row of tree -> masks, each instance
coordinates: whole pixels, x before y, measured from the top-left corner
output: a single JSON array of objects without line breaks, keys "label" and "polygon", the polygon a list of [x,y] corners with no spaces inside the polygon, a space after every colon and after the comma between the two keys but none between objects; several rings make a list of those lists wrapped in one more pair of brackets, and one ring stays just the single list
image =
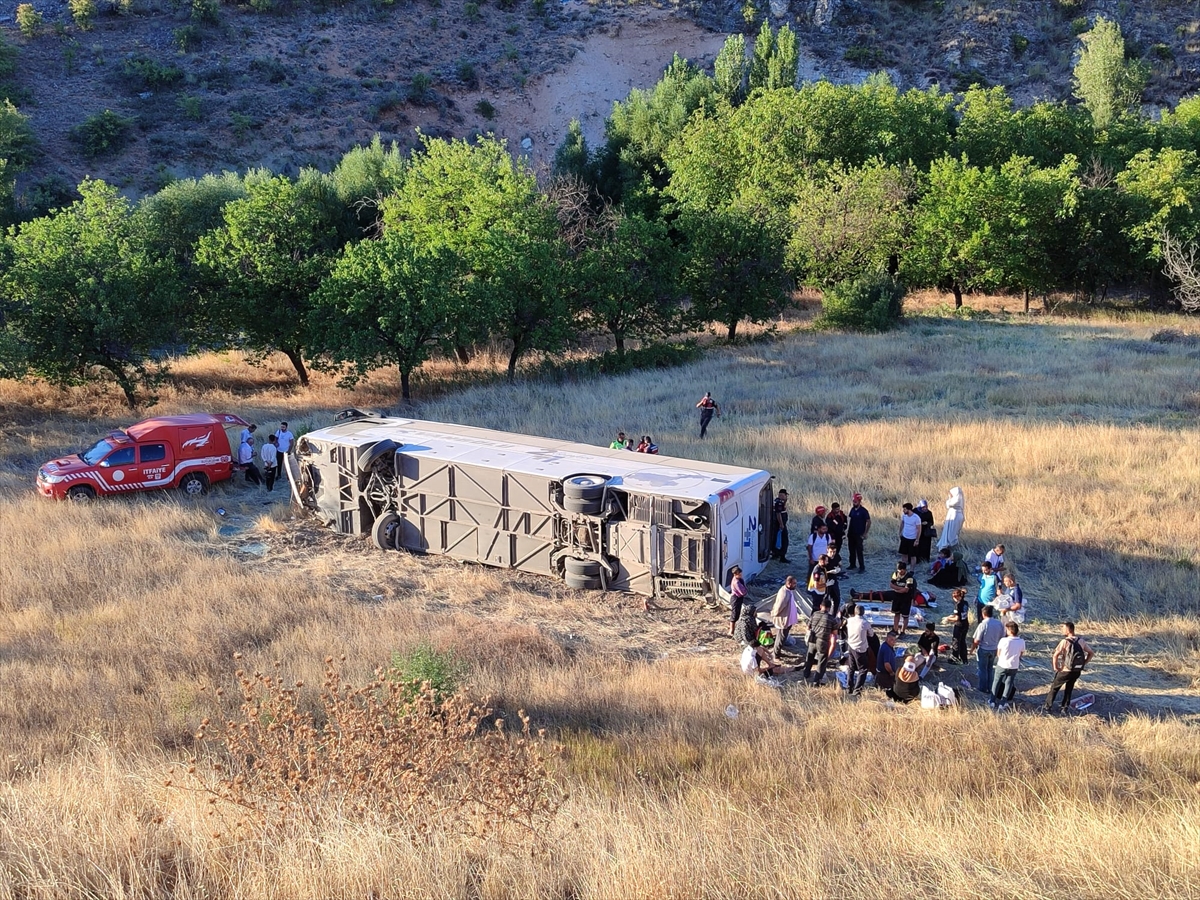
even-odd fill
[{"label": "row of tree", "polygon": [[1148,72],[1141,63],[1127,60],[1119,26],[1100,18],[1083,37],[1074,78],[1079,104],[1044,102],[1017,109],[1003,87],[974,87],[959,97],[936,89],[900,91],[882,74],[859,86],[812,82],[795,89],[794,40],[786,28],[774,33],[765,22],[748,59],[742,36],[729,38],[711,76],[677,58],[654,89],[634,92],[614,109],[603,145],[591,149],[573,126],[558,154],[559,170],[571,172],[612,201],[654,217],[685,209],[737,211],[762,222],[784,246],[786,270],[802,283],[826,288],[879,266],[896,270],[910,286],[934,286],[952,292],[961,306],[964,291],[1003,290],[1031,293],[1065,289],[1091,299],[1117,286],[1162,289],[1163,252],[1196,244],[1200,224],[1200,96],[1187,99],[1155,119],[1143,116],[1139,103]]},{"label": "row of tree", "polygon": [[428,140],[409,157],[379,142],[351,151],[329,175],[308,169],[294,179],[259,170],[177,182],[135,205],[101,181],[80,184],[80,201],[9,229],[0,251],[0,372],[13,378],[31,374],[69,385],[106,371],[135,405],[170,353],[231,344],[262,353],[278,350],[289,358],[302,385],[311,366],[337,371],[350,383],[380,366],[396,366],[406,400],[412,373],[435,352],[453,353],[463,360],[483,341],[502,339],[510,347],[508,374],[532,351],[558,352],[587,331],[608,332],[621,355],[630,339],[646,340],[719,320],[732,338],[739,322],[777,315],[789,295],[781,249],[757,220],[734,211],[684,211],[668,220],[612,205],[567,176],[540,187],[531,170],[492,138],[475,142]]},{"label": "row of tree", "polygon": [[[781,310],[794,280],[829,288],[880,271],[955,293],[994,288],[1038,292],[1064,287],[1094,297],[1118,283],[1153,282],[1172,246],[1193,256],[1200,227],[1200,99],[1189,99],[1152,121],[1135,105],[1144,73],[1125,60],[1119,30],[1101,19],[1086,36],[1075,77],[1082,106],[1041,102],[1019,110],[1001,88],[974,88],[959,97],[932,90],[900,92],[882,75],[854,87],[818,82],[796,88],[796,36],[765,24],[748,57],[742,36],[731,37],[710,75],[677,58],[656,86],[614,106],[603,145],[590,150],[575,123],[556,155],[555,174],[543,183],[500,142],[426,140],[409,156],[379,142],[352,150],[330,174],[307,169],[294,179],[259,170],[179,181],[134,205],[102,182],[85,181],[77,202],[9,229],[0,245],[0,375],[38,375],[66,385],[107,371],[133,405],[169,354],[216,345],[286,353],[303,384],[311,366],[337,371],[351,383],[378,366],[396,366],[407,399],[412,373],[434,352],[466,358],[482,341],[507,341],[510,378],[527,353],[560,351],[585,332],[607,332],[617,349],[716,320],[732,339],[741,320],[765,320]],[[882,281],[880,290],[842,290],[837,297],[864,297],[874,321],[896,314],[899,294]]]}]

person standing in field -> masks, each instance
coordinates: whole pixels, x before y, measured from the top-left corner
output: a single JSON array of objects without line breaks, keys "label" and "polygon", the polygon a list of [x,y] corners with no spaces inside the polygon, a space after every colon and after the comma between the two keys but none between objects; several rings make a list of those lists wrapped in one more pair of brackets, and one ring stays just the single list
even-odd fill
[{"label": "person standing in field", "polygon": [[626,449],[627,442],[626,435],[623,431],[619,431],[615,439],[610,443],[609,448],[612,449],[622,450]]},{"label": "person standing in field", "polygon": [[730,591],[731,599],[731,611],[729,628],[731,637],[734,633],[735,625],[740,617],[747,593],[747,589],[741,566],[734,566],[731,571]]},{"label": "person standing in field", "polygon": [[919,540],[921,528],[921,519],[917,516],[911,503],[904,503],[902,509],[899,537],[898,554],[905,559],[910,570],[914,570],[917,557],[917,545]]},{"label": "person standing in field", "polygon": [[979,582],[979,591],[976,603],[977,618],[981,618],[983,608],[987,606],[994,606],[999,587],[999,580],[991,568],[991,564],[985,561],[980,567]]},{"label": "person standing in field", "polygon": [[849,667],[847,689],[851,695],[861,694],[867,674],[870,670],[870,641],[874,634],[872,626],[865,618],[865,609],[861,604],[854,607],[854,614],[846,620],[846,637],[849,660]]},{"label": "person standing in field", "polygon": [[857,566],[860,573],[865,572],[864,553],[864,542],[869,532],[871,525],[870,513],[862,503],[862,494],[854,493],[852,497],[852,506],[848,516],[848,529],[849,549],[848,568],[853,569],[857,560]]},{"label": "person standing in field", "polygon": [[1062,631],[1063,636],[1052,655],[1052,668],[1055,673],[1043,708],[1046,713],[1050,713],[1060,689],[1064,691],[1060,712],[1065,714],[1069,709],[1075,685],[1084,668],[1094,656],[1094,652],[1089,645],[1075,634],[1075,622],[1063,622]]},{"label": "person standing in field", "polygon": [[933,516],[925,499],[921,499],[913,510],[921,522],[919,535],[916,550],[916,562],[929,562],[931,558],[932,541],[936,534]]},{"label": "person standing in field", "polygon": [[954,602],[954,611],[947,619],[947,623],[953,625],[952,640],[952,652],[951,661],[964,665],[968,661],[967,638],[969,627],[969,606],[966,598],[968,593],[962,588],[956,588],[952,593],[952,598]]},{"label": "person standing in field", "polygon": [[995,603],[1002,609],[1001,619],[1006,623],[1011,621],[1020,624],[1024,624],[1026,615],[1025,602],[1022,588],[1018,585],[1014,575],[1010,573],[1003,576],[1003,585]]},{"label": "person standing in field", "polygon": [[890,589],[888,594],[894,618],[893,630],[901,637],[905,634],[913,600],[916,590],[915,578],[904,561],[900,560],[890,580]]},{"label": "person standing in field", "polygon": [[261,459],[263,463],[263,475],[268,493],[273,490],[278,470],[278,461],[277,438],[272,433],[261,449]]},{"label": "person standing in field", "polygon": [[775,653],[777,658],[791,631],[799,619],[799,608],[797,592],[797,581],[794,575],[789,575],[777,593],[771,613],[771,617],[775,627],[776,637]]},{"label": "person standing in field", "polygon": [[964,500],[961,488],[956,486],[951,489],[946,504],[947,511],[941,535],[937,545],[939,550],[946,547],[953,548],[957,546],[965,518]]},{"label": "person standing in field", "polygon": [[282,421],[279,428],[275,433],[278,453],[285,456],[289,453],[294,440],[294,435],[289,429],[287,421]]},{"label": "person standing in field", "polygon": [[253,423],[242,429],[239,439],[242,444],[248,442],[253,443],[254,434],[258,428],[257,424]]},{"label": "person standing in field", "polygon": [[788,493],[786,489],[780,489],[773,503],[772,512],[770,541],[771,555],[781,562],[788,563],[787,552],[789,544],[787,503],[788,499]]},{"label": "person standing in field", "polygon": [[837,502],[833,502],[828,513],[825,517],[826,526],[832,542],[832,552],[835,556],[840,553],[848,525],[848,521],[845,513]]},{"label": "person standing in field", "polygon": [[1019,637],[1020,628],[1017,623],[1011,622],[1004,626],[1007,635],[999,641],[996,656],[996,672],[992,689],[992,705],[1002,710],[1007,709],[1014,697],[1016,689],[1016,681],[1021,659],[1026,647],[1025,639]]},{"label": "person standing in field", "polygon": [[706,392],[703,398],[696,404],[696,408],[700,408],[700,438],[704,440],[708,428],[714,416],[719,417],[721,415],[719,406],[712,397],[711,392]]},{"label": "person standing in field", "polygon": [[826,598],[822,598],[819,605],[810,618],[809,625],[809,638],[805,662],[802,671],[802,678],[807,681],[812,671],[813,665],[817,665],[817,671],[811,682],[814,687],[819,687],[822,683],[829,661],[838,626],[837,619],[830,611],[830,601]]},{"label": "person standing in field", "polygon": [[993,571],[999,574],[1003,573],[1005,568],[1005,554],[1006,550],[1004,544],[997,544],[985,557],[986,561],[991,564]]},{"label": "person standing in field", "polygon": [[262,484],[261,474],[254,462],[253,437],[247,434],[239,446],[238,459],[238,465],[244,469],[246,482],[257,486]]},{"label": "person standing in field", "polygon": [[982,608],[982,617],[974,633],[972,647],[977,656],[978,691],[988,693],[992,690],[995,673],[997,648],[1005,633],[1004,627],[994,616],[994,609],[990,605]]}]

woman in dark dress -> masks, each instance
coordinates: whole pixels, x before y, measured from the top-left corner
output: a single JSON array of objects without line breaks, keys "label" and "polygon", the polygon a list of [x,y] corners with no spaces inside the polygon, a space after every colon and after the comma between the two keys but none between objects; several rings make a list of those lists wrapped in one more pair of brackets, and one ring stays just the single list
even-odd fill
[{"label": "woman in dark dress", "polygon": [[921,499],[914,511],[921,521],[921,530],[917,543],[916,556],[917,562],[929,562],[931,558],[931,546],[936,533],[933,516],[925,499]]}]

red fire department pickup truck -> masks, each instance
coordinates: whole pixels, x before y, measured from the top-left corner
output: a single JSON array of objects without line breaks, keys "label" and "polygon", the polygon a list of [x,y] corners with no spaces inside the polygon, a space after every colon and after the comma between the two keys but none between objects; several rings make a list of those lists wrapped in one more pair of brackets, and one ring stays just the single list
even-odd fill
[{"label": "red fire department pickup truck", "polygon": [[235,415],[190,414],[147,419],[120,431],[114,431],[84,452],[47,462],[38,470],[37,489],[42,495],[56,499],[89,500],[101,495],[178,487],[188,495],[201,495],[214,483],[231,478],[232,471],[231,443],[225,429],[249,424]]}]

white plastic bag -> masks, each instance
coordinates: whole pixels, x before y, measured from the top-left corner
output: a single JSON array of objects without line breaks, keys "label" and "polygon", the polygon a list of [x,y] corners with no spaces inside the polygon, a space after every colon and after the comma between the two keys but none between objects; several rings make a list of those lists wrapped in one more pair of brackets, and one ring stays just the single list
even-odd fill
[{"label": "white plastic bag", "polygon": [[937,692],[922,684],[921,689],[921,697],[920,704],[922,709],[938,709],[942,704],[941,699]]},{"label": "white plastic bag", "polygon": [[949,707],[953,707],[957,705],[957,698],[952,687],[946,685],[939,681],[938,686],[937,693],[943,705]]}]

